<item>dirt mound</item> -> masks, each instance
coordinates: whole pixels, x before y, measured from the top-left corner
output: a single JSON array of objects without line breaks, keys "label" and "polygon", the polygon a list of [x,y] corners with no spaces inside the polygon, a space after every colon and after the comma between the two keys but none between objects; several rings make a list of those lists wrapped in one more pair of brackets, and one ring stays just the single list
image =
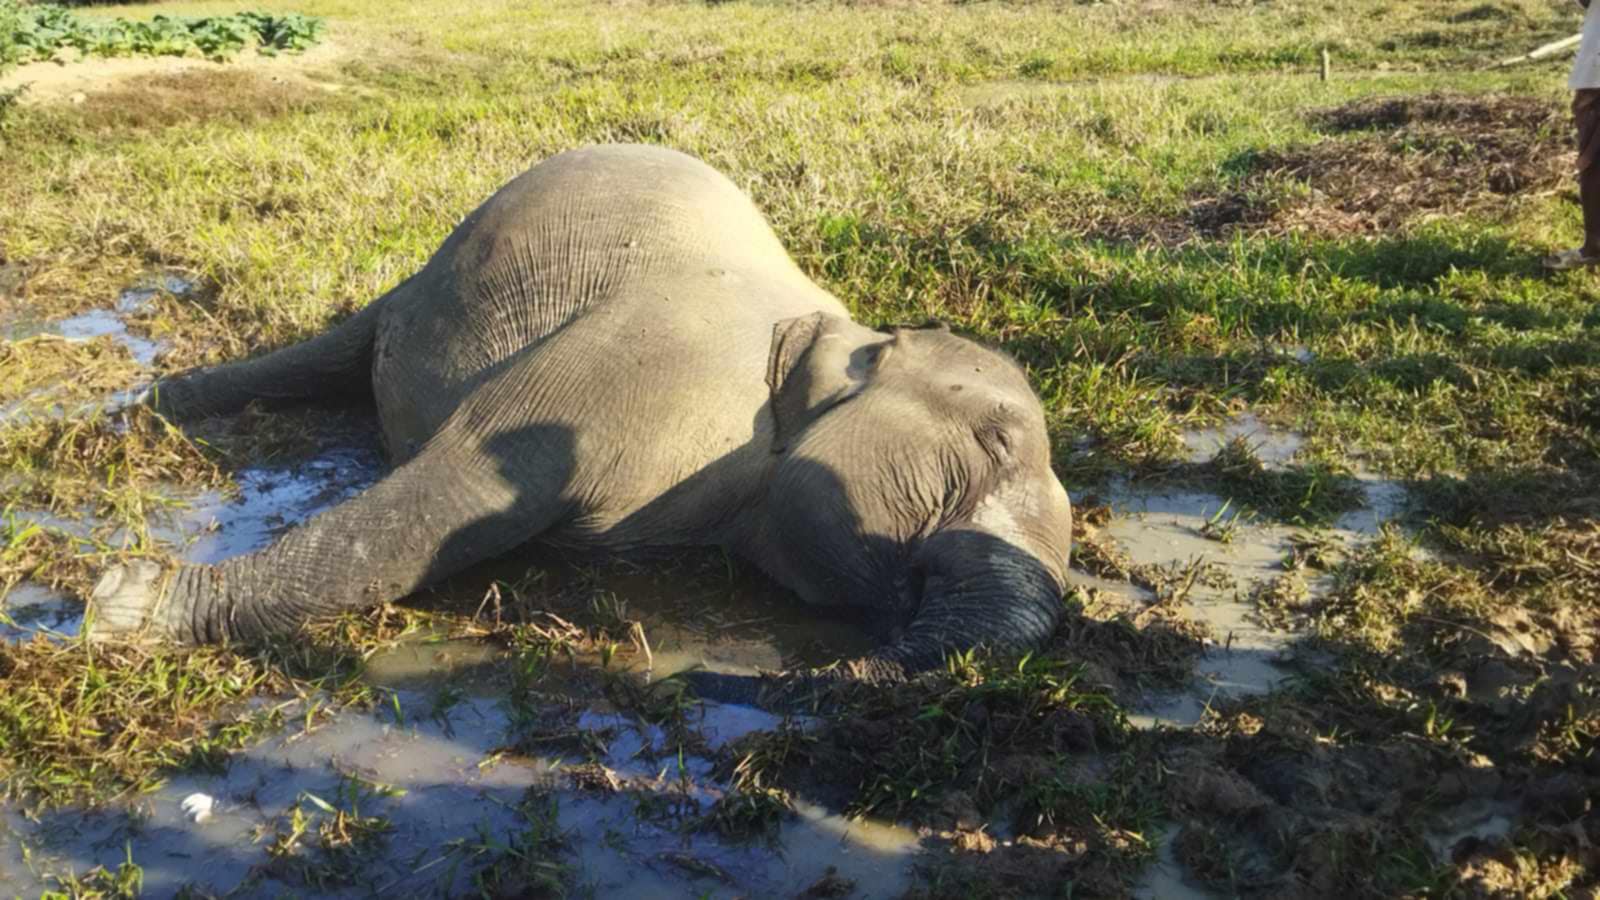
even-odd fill
[{"label": "dirt mound", "polygon": [[1434,95],[1411,98],[1373,98],[1313,112],[1312,123],[1329,136],[1315,143],[1282,150],[1254,151],[1236,162],[1246,172],[1235,189],[1218,196],[1197,199],[1191,208],[1190,227],[1203,235],[1217,236],[1237,231],[1270,233],[1303,230],[1339,234],[1387,231],[1422,216],[1456,214],[1505,204],[1509,198],[1556,189],[1567,180],[1573,159],[1566,115],[1558,107],[1533,97]]},{"label": "dirt mound", "polygon": [[1512,129],[1531,135],[1547,127],[1565,128],[1565,119],[1558,111],[1536,98],[1492,95],[1483,97],[1452,94],[1431,94],[1418,97],[1383,98],[1367,98],[1313,113],[1312,120],[1320,130],[1333,132],[1443,125],[1474,131],[1484,128],[1497,130]]}]

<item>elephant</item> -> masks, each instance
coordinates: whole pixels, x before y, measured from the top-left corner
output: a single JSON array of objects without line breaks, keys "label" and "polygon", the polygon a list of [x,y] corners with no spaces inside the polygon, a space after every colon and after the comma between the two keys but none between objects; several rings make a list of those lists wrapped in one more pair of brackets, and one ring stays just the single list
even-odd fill
[{"label": "elephant", "polygon": [[232,414],[246,407],[343,404],[375,407],[389,469],[365,491],[287,530],[264,549],[211,565],[124,564],[107,569],[88,597],[95,637],[195,643],[254,640],[295,630],[310,618],[390,602],[473,565],[530,544],[631,557],[715,546],[757,567],[819,613],[831,608],[868,623],[877,649],[826,669],[869,682],[898,681],[940,665],[948,654],[978,647],[1020,653],[1044,642],[1063,615],[1072,529],[1070,497],[1053,471],[1044,409],[1018,362],[935,323],[876,331],[852,321],[846,306],[801,272],[750,197],[706,163],[672,149],[599,144],[545,158],[504,186],[460,223],[420,270],[328,331],[263,356],[158,378],[140,399],[174,422]]}]

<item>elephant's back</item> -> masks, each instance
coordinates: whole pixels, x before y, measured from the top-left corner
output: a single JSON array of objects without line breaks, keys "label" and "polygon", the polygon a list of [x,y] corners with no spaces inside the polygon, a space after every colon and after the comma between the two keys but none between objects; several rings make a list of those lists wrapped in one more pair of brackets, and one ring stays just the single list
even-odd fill
[{"label": "elephant's back", "polygon": [[819,303],[837,304],[798,270],[755,205],[732,181],[701,161],[670,149],[639,145],[601,145],[569,151],[544,160],[508,183],[461,222],[385,316],[376,345],[374,383],[391,446],[416,443],[431,434],[483,372],[554,334],[599,305],[649,295],[660,285],[681,284],[686,273],[735,268],[816,296]]},{"label": "elephant's back", "polygon": [[675,276],[688,268],[732,260],[782,269],[794,266],[759,210],[732,181],[701,161],[676,151],[644,145],[601,145],[569,151],[543,161],[506,185],[461,225],[441,252],[471,317],[494,330],[504,323],[519,324],[519,314],[536,313],[531,329],[537,336],[565,316],[614,295],[629,285]]}]

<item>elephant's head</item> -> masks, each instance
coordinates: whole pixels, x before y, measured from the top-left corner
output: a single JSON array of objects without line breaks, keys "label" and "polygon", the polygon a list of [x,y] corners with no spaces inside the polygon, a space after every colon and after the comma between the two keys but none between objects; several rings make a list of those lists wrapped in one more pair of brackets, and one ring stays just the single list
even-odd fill
[{"label": "elephant's head", "polygon": [[768,368],[775,457],[765,499],[765,545],[758,554],[773,574],[811,603],[886,612],[893,625],[888,641],[875,654],[840,667],[858,677],[889,680],[940,664],[946,653],[980,645],[1004,649],[1031,649],[1050,635],[1061,614],[1071,540],[1070,499],[1052,470],[1044,413],[1021,368],[1012,359],[937,327],[877,332],[836,316],[818,313],[776,324]]}]

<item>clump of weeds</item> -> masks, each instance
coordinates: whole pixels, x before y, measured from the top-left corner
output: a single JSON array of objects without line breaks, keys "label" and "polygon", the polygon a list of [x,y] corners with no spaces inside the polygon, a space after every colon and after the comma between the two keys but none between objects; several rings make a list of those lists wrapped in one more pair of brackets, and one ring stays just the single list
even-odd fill
[{"label": "clump of weeds", "polygon": [[1252,515],[1246,510],[1234,509],[1231,498],[1209,516],[1199,529],[1200,535],[1224,544],[1232,543],[1241,528],[1250,522]]},{"label": "clump of weeds", "polygon": [[160,489],[171,485],[218,486],[228,484],[216,452],[194,440],[166,420],[143,407],[133,407],[119,414],[96,411],[85,417],[35,419],[0,429],[0,458],[8,468],[12,503],[56,512],[73,511],[82,506],[99,515],[116,514],[120,503],[161,506]]},{"label": "clump of weeds", "polygon": [[1203,468],[1219,492],[1230,498],[1208,523],[1206,536],[1226,542],[1236,533],[1244,511],[1235,509],[1230,517],[1227,513],[1234,501],[1280,521],[1308,525],[1325,523],[1340,514],[1360,507],[1365,500],[1354,478],[1320,462],[1276,468],[1267,467],[1247,439],[1241,436],[1233,439],[1223,446]]},{"label": "clump of weeds", "polygon": [[136,796],[157,787],[170,772],[198,769],[216,771],[225,767],[229,754],[297,721],[308,727],[340,707],[373,705],[376,696],[360,679],[360,650],[300,634],[256,647],[186,649],[92,642],[83,638],[40,637],[0,648],[0,786],[7,800],[38,809],[68,803],[101,804]]},{"label": "clump of weeds", "polygon": [[[1079,862],[1096,867],[1135,866],[1151,849],[1143,836],[1153,826],[1149,776],[1140,742],[1109,694],[1085,683],[1085,667],[1043,655],[1006,662],[970,656],[951,658],[946,670],[900,686],[854,691],[814,729],[783,728],[744,739],[726,750],[723,771],[746,791],[802,791],[841,805],[848,813],[921,822],[955,836],[981,828],[982,819],[1003,809],[1019,810],[1019,827],[1041,846],[1080,845],[1079,852],[1058,858],[1070,870]],[[1121,754],[1110,775],[1103,771],[1103,753]]]},{"label": "clump of weeds", "polygon": [[19,645],[0,644],[0,749],[0,784],[9,800],[50,805],[70,801],[101,802],[146,791],[160,783],[164,772],[198,763],[212,763],[283,723],[285,710],[268,706],[251,711],[236,709],[241,701],[258,696],[288,693],[289,685],[285,677],[249,658],[225,651],[166,652],[128,647],[101,647],[81,640],[58,644],[41,637]]},{"label": "clump of weeds", "polygon": [[60,897],[72,900],[135,900],[143,894],[144,869],[134,861],[131,846],[124,845],[125,858],[113,871],[98,865],[81,876],[74,873],[50,876],[57,886],[59,892],[46,892],[45,897],[52,898]]},{"label": "clump of weeds", "polygon": [[25,415],[50,403],[65,405],[77,404],[86,405],[130,383],[136,373],[132,358],[124,348],[107,338],[79,342],[48,335],[43,335],[21,341],[0,342],[0,407],[8,407],[9,415]]},{"label": "clump of weeds", "polygon": [[403,790],[345,775],[332,802],[308,791],[303,791],[279,819],[267,841],[268,869],[275,877],[313,890],[324,891],[358,883],[370,870],[369,859],[379,849],[393,827],[386,817],[361,813],[362,804],[370,806],[381,800],[405,795]]}]

